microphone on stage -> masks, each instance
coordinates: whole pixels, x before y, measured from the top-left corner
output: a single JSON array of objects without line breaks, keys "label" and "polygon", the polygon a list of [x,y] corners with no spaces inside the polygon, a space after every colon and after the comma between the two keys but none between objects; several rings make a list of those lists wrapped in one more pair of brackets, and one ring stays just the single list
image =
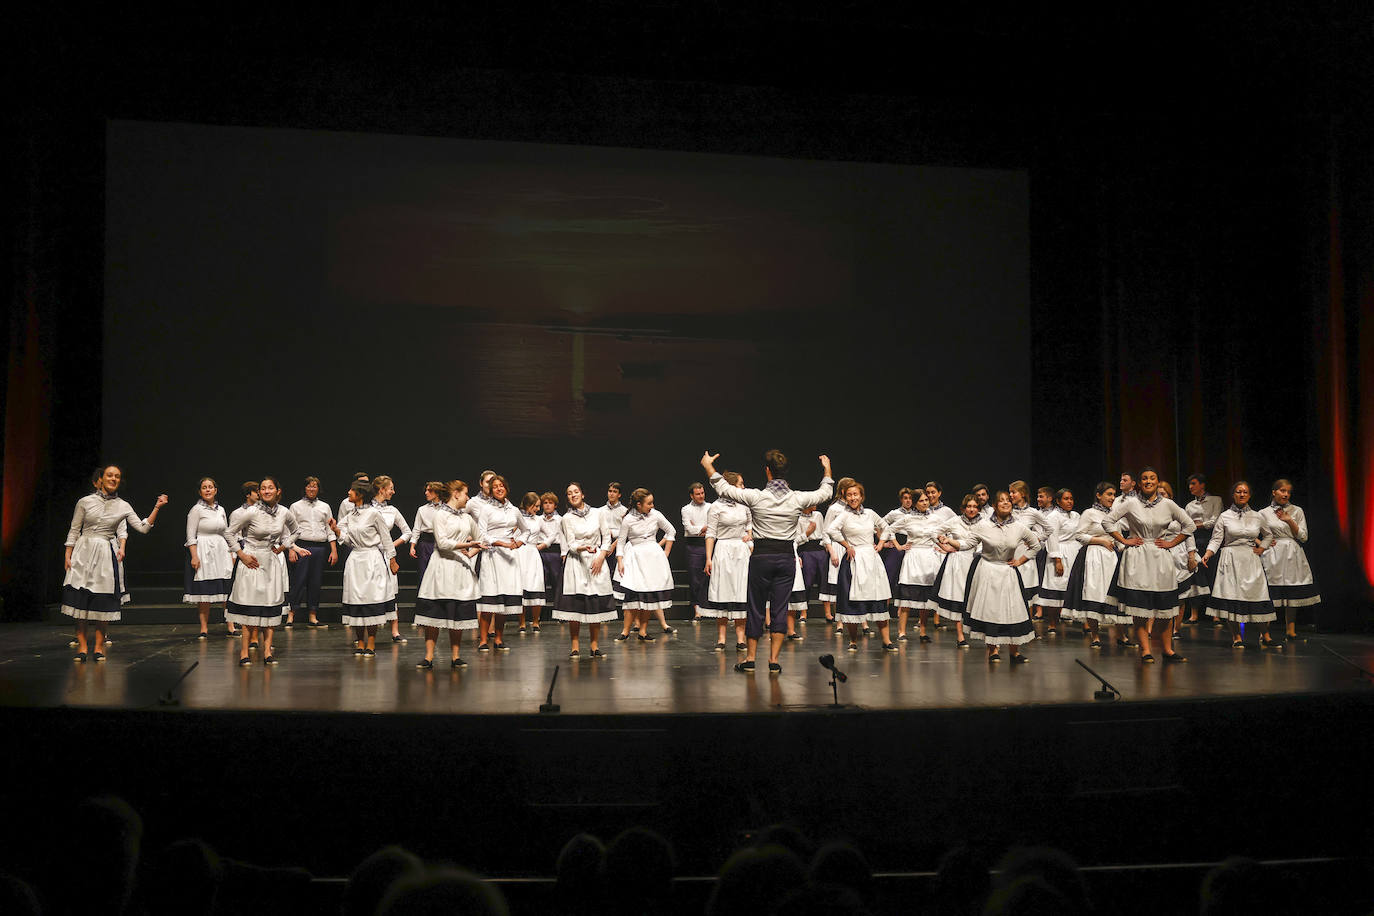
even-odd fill
[{"label": "microphone on stage", "polygon": [[821,666],[830,671],[837,681],[841,683],[847,682],[847,675],[835,667],[834,657],[830,654],[819,656],[819,662]]}]

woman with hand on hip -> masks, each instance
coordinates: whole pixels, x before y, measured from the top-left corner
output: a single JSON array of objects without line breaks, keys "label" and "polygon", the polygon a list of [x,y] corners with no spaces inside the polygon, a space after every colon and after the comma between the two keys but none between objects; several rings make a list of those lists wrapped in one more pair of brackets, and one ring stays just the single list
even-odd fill
[{"label": "woman with hand on hip", "polygon": [[1041,547],[1040,539],[1026,524],[1015,517],[1011,498],[1006,490],[995,494],[992,515],[975,524],[966,534],[979,543],[982,552],[971,562],[966,589],[965,622],[973,637],[983,640],[988,646],[988,662],[1001,662],[1000,645],[1010,645],[1014,664],[1028,661],[1020,652],[1019,646],[1034,639],[1035,635],[1019,567],[1029,563]]},{"label": "woman with hand on hip", "polygon": [[[121,523],[140,533],[148,533],[155,523],[159,511],[168,501],[165,494],[157,496],[154,508],[146,519],[140,519],[129,504],[118,495],[123,472],[117,465],[106,465],[91,477],[97,490],[77,502],[65,544],[64,565],[66,572],[63,583],[61,613],[77,620],[77,653],[74,660],[84,663],[90,654],[95,662],[104,662],[105,633],[108,623],[120,620],[122,604],[128,600],[123,571],[124,546],[120,539]],[[94,639],[88,645],[87,628],[94,623]]]},{"label": "woman with hand on hip", "polygon": [[1284,607],[1286,642],[1297,641],[1296,627],[1298,608],[1313,606],[1321,601],[1303,545],[1308,541],[1308,530],[1303,509],[1291,503],[1292,482],[1281,477],[1271,485],[1271,503],[1260,512],[1272,535],[1270,547],[1262,556],[1271,599],[1275,607]]},{"label": "woman with hand on hip", "polygon": [[[748,575],[750,548],[744,539],[749,534],[750,513],[748,508],[727,497],[720,497],[710,505],[705,536],[705,569],[709,580],[706,600],[701,609],[702,618],[717,620],[718,636],[714,651],[724,651],[726,647],[727,621],[734,621],[736,651],[746,651],[745,628],[748,611]],[[720,476],[732,487],[743,487],[743,476],[734,471],[723,471]]]},{"label": "woman with hand on hip", "polygon": [[845,625],[849,635],[848,651],[857,651],[858,628],[869,622],[877,623],[884,651],[896,651],[900,648],[890,639],[890,614],[886,605],[891,596],[886,570],[878,554],[880,546],[875,539],[882,525],[881,517],[863,505],[865,491],[862,484],[855,480],[841,495],[844,500],[844,508],[827,527],[827,536],[843,548],[846,559],[838,568],[837,585],[837,616]]},{"label": "woman with hand on hip", "polygon": [[972,527],[982,520],[981,507],[977,498],[967,493],[960,502],[961,514],[951,519],[947,519],[937,535],[937,545],[943,556],[934,586],[935,600],[944,618],[954,621],[957,639],[956,648],[963,650],[971,648],[965,630],[967,575],[973,560],[977,555],[978,541],[972,534]]},{"label": "woman with hand on hip", "polygon": [[[639,624],[638,641],[652,641],[656,638],[649,634],[648,624],[651,614],[656,614],[665,635],[671,635],[676,631],[667,624],[664,611],[672,606],[673,579],[668,560],[676,535],[675,527],[654,507],[654,494],[646,488],[638,488],[631,493],[632,509],[622,518],[616,544],[616,565],[626,620],[635,617]],[[624,641],[629,635],[624,632],[618,641]],[[661,542],[655,539],[662,533]]]},{"label": "woman with hand on hip", "polygon": [[433,495],[434,511],[427,520],[433,537],[434,548],[430,553],[424,576],[418,589],[415,619],[425,636],[425,657],[416,666],[422,670],[432,670],[439,629],[448,629],[451,653],[450,668],[457,669],[467,666],[460,656],[461,633],[477,627],[477,601],[480,595],[474,561],[480,547],[477,520],[464,509],[468,501],[467,486],[461,479],[445,483],[431,481],[426,490]]},{"label": "woman with hand on hip", "polygon": [[920,642],[927,643],[932,639],[927,633],[927,621],[932,610],[936,608],[935,581],[946,553],[939,548],[938,539],[946,523],[929,508],[929,499],[923,491],[917,491],[911,512],[890,516],[882,538],[891,541],[896,534],[905,535],[905,542],[890,548],[903,557],[895,588],[894,603],[898,608],[898,641],[905,641],[907,622],[912,609],[918,612],[918,634]]},{"label": "woman with hand on hip", "polygon": [[[1079,549],[1071,567],[1066,585],[1062,617],[1081,621],[1091,648],[1101,648],[1101,625],[1131,626],[1132,616],[1119,611],[1117,599],[1109,593],[1115,577],[1119,547],[1104,527],[1116,501],[1117,489],[1110,482],[1102,481],[1097,484],[1095,491],[1096,501],[1081,513],[1072,536]],[[1117,646],[1129,648],[1135,645],[1129,638],[1117,637]]]},{"label": "woman with hand on hip", "polygon": [[[1157,470],[1145,466],[1135,481],[1135,498],[1119,498],[1103,523],[1106,533],[1126,549],[1121,553],[1110,592],[1123,612],[1133,616],[1141,663],[1153,663],[1150,628],[1152,620],[1168,621],[1178,614],[1178,580],[1172,550],[1194,532],[1196,526],[1184,511],[1160,491]],[[1173,651],[1172,625],[1163,625],[1160,635],[1165,663],[1186,661],[1185,657]],[[1127,521],[1131,537],[1124,537],[1117,527],[1122,520]],[[1171,522],[1177,522],[1177,533],[1169,534]]]},{"label": "woman with hand on hip", "polygon": [[388,619],[392,581],[399,569],[389,527],[373,500],[376,491],[373,484],[365,480],[355,480],[350,486],[348,507],[339,519],[331,524],[339,543],[350,548],[344,569],[342,598],[344,626],[353,628],[355,636],[354,655],[369,659],[375,657],[376,629]]}]

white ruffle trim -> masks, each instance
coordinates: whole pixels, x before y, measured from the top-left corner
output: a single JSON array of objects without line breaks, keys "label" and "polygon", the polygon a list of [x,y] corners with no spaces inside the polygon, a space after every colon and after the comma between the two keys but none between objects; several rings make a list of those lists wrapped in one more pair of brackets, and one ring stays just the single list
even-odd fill
[{"label": "white ruffle trim", "polygon": [[228,594],[216,595],[196,595],[184,594],[181,602],[185,604],[196,605],[202,603],[214,604],[227,601],[230,596]]},{"label": "white ruffle trim", "polygon": [[668,610],[673,606],[673,602],[670,600],[655,602],[633,601],[628,600],[623,602],[622,607],[626,610]]},{"label": "white ruffle trim", "polygon": [[466,630],[474,630],[478,628],[478,623],[475,619],[471,620],[451,620],[447,618],[438,618],[421,615],[415,615],[414,623],[421,627],[429,627],[459,631]]},{"label": "white ruffle trim", "polygon": [[552,616],[555,620],[585,623],[601,623],[619,620],[619,613],[615,611],[609,611],[598,614],[582,614],[554,609]]},{"label": "white ruffle trim", "polygon": [[1179,612],[1177,607],[1170,609],[1155,609],[1139,608],[1121,604],[1118,609],[1124,614],[1143,619],[1171,619],[1177,616]]},{"label": "white ruffle trim", "polygon": [[274,628],[280,626],[284,615],[278,615],[271,617],[262,617],[239,614],[227,611],[224,618],[228,621],[245,626]]},{"label": "white ruffle trim", "polygon": [[978,632],[969,630],[968,636],[972,639],[984,642],[989,645],[1022,645],[1035,640],[1036,635],[1033,631],[1027,634],[1019,636],[1000,636],[989,638]]},{"label": "white ruffle trim", "polygon": [[853,624],[860,624],[870,622],[888,622],[891,618],[887,612],[879,613],[853,615],[849,614],[836,614],[837,619],[844,623]]},{"label": "white ruffle trim", "polygon": [[67,605],[61,605],[61,614],[80,620],[92,620],[106,622],[121,620],[121,612],[117,611],[111,612],[101,612],[75,608]]}]

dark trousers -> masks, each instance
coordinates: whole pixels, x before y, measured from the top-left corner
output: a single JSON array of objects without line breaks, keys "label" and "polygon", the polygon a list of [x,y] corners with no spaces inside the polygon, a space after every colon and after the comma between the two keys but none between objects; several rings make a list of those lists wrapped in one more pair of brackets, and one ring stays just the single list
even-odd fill
[{"label": "dark trousers", "polygon": [[546,606],[558,607],[562,596],[563,572],[564,557],[559,549],[540,551],[540,555],[544,573]]},{"label": "dark trousers", "polygon": [[791,553],[755,553],[750,557],[748,577],[748,615],[746,621],[746,635],[753,639],[761,638],[764,631],[765,609],[770,605],[774,609],[769,624],[769,630],[774,633],[786,633],[788,616],[787,609],[796,574],[796,560]]},{"label": "dark trousers", "polygon": [[686,567],[689,574],[690,591],[694,616],[698,609],[706,604],[709,590],[709,577],[705,571],[706,556],[704,539],[684,539],[684,548],[686,556]]},{"label": "dark trousers", "polygon": [[828,568],[830,556],[826,550],[806,550],[799,553],[802,564],[803,578],[809,601],[819,601],[820,589],[828,582]]},{"label": "dark trousers", "polygon": [[432,534],[426,533],[420,535],[415,544],[416,550],[418,582],[423,583],[425,573],[429,562],[436,548],[436,543]]},{"label": "dark trousers", "polygon": [[328,558],[329,546],[327,542],[302,541],[297,541],[297,545],[310,551],[309,556],[302,556],[293,564],[289,564],[289,604],[292,611],[309,610],[318,610],[321,593],[322,573]]}]

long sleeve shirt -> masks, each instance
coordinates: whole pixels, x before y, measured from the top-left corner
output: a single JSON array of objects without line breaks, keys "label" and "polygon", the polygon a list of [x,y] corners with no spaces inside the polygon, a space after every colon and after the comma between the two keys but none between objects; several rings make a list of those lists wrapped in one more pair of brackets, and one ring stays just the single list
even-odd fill
[{"label": "long sleeve shirt", "polygon": [[1148,543],[1164,536],[1170,520],[1179,522],[1179,531],[1184,534],[1193,534],[1197,526],[1178,505],[1166,497],[1158,495],[1148,502],[1141,497],[1119,500],[1102,526],[1109,530],[1114,526],[1107,524],[1125,520],[1132,535],[1141,538]]},{"label": "long sleeve shirt", "polygon": [[72,548],[80,537],[95,537],[108,540],[120,538],[120,522],[140,533],[147,533],[153,526],[145,519],[140,519],[128,502],[118,496],[108,497],[103,492],[96,492],[81,498],[76,505],[65,545]]},{"label": "long sleeve shirt", "polygon": [[613,537],[619,537],[621,524],[623,519],[629,511],[628,506],[622,502],[618,502],[614,507],[609,504],[600,508],[601,513],[605,516]]},{"label": "long sleeve shirt", "polygon": [[873,510],[863,507],[856,511],[847,506],[827,525],[827,534],[834,543],[847,543],[850,547],[858,549],[866,546],[871,547],[875,542],[875,536],[883,527],[883,520]]},{"label": "long sleeve shirt", "polygon": [[412,545],[417,543],[423,534],[434,534],[434,526],[438,505],[433,502],[426,502],[417,509],[409,540]]},{"label": "long sleeve shirt", "polygon": [[[522,513],[515,505],[507,500],[501,503],[490,502],[477,513],[479,522],[479,537],[482,543],[489,545],[496,541],[519,540],[519,520]],[[471,500],[469,506],[473,505]]]},{"label": "long sleeve shirt", "polygon": [[1223,547],[1253,547],[1259,542],[1271,538],[1274,534],[1259,512],[1246,508],[1243,512],[1229,507],[1218,516],[1207,550],[1214,555]]},{"label": "long sleeve shirt", "polygon": [[328,524],[329,520],[334,517],[326,502],[316,499],[302,498],[291,505],[290,510],[297,520],[300,540],[316,542],[335,542],[336,537]]},{"label": "long sleeve shirt", "polygon": [[201,537],[223,537],[228,524],[224,508],[218,502],[212,505],[200,500],[189,509],[186,524],[186,540],[184,546],[195,546]]},{"label": "long sleeve shirt", "polygon": [[700,506],[692,501],[682,507],[681,514],[682,530],[684,537],[704,537],[707,524],[707,517],[711,504],[703,502]]},{"label": "long sleeve shirt", "polygon": [[972,520],[961,514],[945,522],[939,533],[954,543],[958,551],[976,551],[980,545],[973,531],[974,526],[983,520],[982,514],[975,516]]},{"label": "long sleeve shirt", "polygon": [[[1110,539],[1107,529],[1109,524],[1121,534],[1125,531],[1124,522],[1111,523],[1107,520],[1111,512],[1098,504],[1094,504],[1086,509],[1080,514],[1072,536],[1082,545],[1087,546],[1094,537],[1106,537]],[[1113,549],[1119,547],[1113,542]]]},{"label": "long sleeve shirt", "polygon": [[600,551],[607,551],[615,537],[609,520],[602,510],[591,507],[585,507],[580,511],[570,510],[561,517],[561,536],[565,554],[570,554],[588,547],[593,547]]},{"label": "long sleeve shirt", "polygon": [[705,537],[716,540],[725,539],[740,539],[749,532],[750,514],[748,508],[725,497],[711,504]]},{"label": "long sleeve shirt", "polygon": [[1213,528],[1223,508],[1221,497],[1204,493],[1203,497],[1193,499],[1184,506],[1185,511],[1194,522],[1195,526],[1199,528]]},{"label": "long sleeve shirt", "polygon": [[924,513],[914,510],[902,514],[890,521],[884,520],[884,529],[881,535],[882,541],[892,541],[897,533],[906,536],[911,547],[933,547],[939,535],[946,526],[945,520],[936,516],[934,512],[929,510]]},{"label": "long sleeve shirt", "polygon": [[881,538],[880,543],[897,543],[896,537],[899,533],[905,536],[905,532],[901,529],[893,530],[891,525],[900,518],[913,514],[915,510],[898,506],[882,516]]},{"label": "long sleeve shirt", "polygon": [[762,490],[729,486],[719,473],[711,475],[710,482],[718,496],[727,497],[748,507],[751,514],[754,537],[763,539],[792,542],[795,536],[798,517],[831,497],[833,483],[830,477],[824,477],[819,488],[812,491],[793,491],[785,480],[772,480]]},{"label": "long sleeve shirt", "polygon": [[241,539],[245,550],[263,550],[278,546],[285,548],[293,545],[298,537],[298,527],[294,514],[280,505],[269,507],[260,502],[240,513],[227,527],[225,536],[233,551],[238,551],[233,546],[236,539]]},{"label": "long sleeve shirt", "polygon": [[361,507],[350,504],[349,510],[339,519],[339,541],[356,550],[377,549],[381,551],[384,558],[389,560],[395,556],[395,550],[390,534],[390,528],[375,504],[365,504]]},{"label": "long sleeve shirt", "polygon": [[538,532],[535,546],[556,547],[562,549],[564,545],[562,531],[562,516],[556,512],[551,515],[542,514],[538,515]]},{"label": "long sleeve shirt", "polygon": [[647,515],[634,510],[629,511],[622,520],[617,540],[616,553],[618,557],[623,556],[627,548],[646,542],[655,542],[657,532],[663,532],[663,542],[673,542],[677,533],[673,525],[656,509],[651,509]]},{"label": "long sleeve shirt", "polygon": [[1286,522],[1277,516],[1277,507],[1273,504],[1265,507],[1259,513],[1262,520],[1268,527],[1274,539],[1292,539],[1303,545],[1308,539],[1308,529],[1303,511],[1300,507],[1290,504],[1285,507],[1285,514],[1297,524],[1298,530],[1296,536]]},{"label": "long sleeve shirt", "polygon": [[1008,564],[1016,556],[1019,547],[1024,546],[1029,557],[1035,555],[1041,548],[1040,538],[1024,523],[1011,516],[1004,522],[999,522],[995,516],[981,521],[970,528],[969,535],[980,543],[983,560],[1004,564]]},{"label": "long sleeve shirt", "polygon": [[823,546],[829,546],[829,539],[825,532],[825,521],[820,512],[813,509],[809,512],[801,515],[798,520],[796,539],[796,544],[803,544],[812,541],[817,541]]},{"label": "long sleeve shirt", "polygon": [[400,510],[388,503],[380,503],[374,501],[373,505],[377,508],[384,522],[387,526],[388,535],[393,528],[400,528],[402,540],[410,540],[411,531]]},{"label": "long sleeve shirt", "polygon": [[473,515],[464,510],[455,510],[446,504],[440,505],[428,504],[435,510],[432,514],[432,526],[431,533],[435,536],[435,551],[448,558],[455,558],[461,556],[458,545],[478,541],[478,522]]}]

